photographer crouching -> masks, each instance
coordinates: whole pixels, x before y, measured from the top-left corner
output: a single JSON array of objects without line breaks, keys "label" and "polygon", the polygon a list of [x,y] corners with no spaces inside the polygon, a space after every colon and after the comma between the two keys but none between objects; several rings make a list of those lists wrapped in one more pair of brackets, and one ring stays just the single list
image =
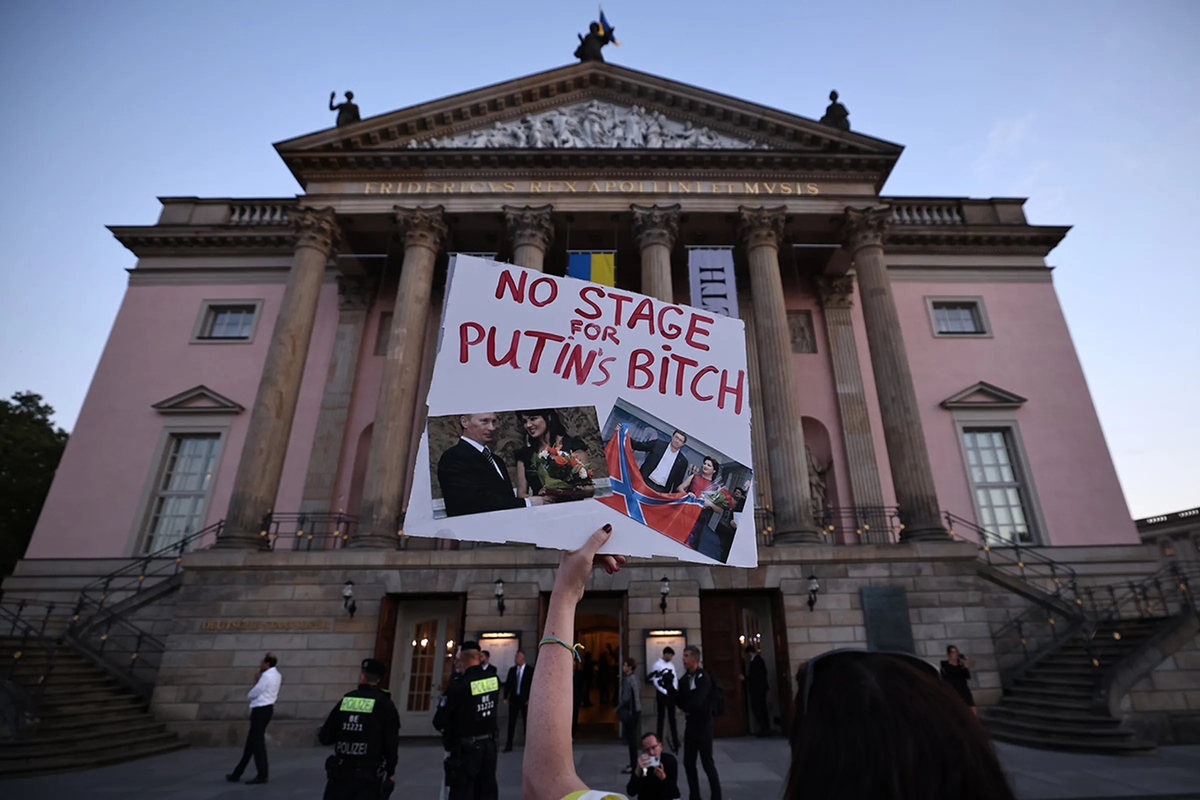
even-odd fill
[{"label": "photographer crouching", "polygon": [[635,768],[625,791],[631,797],[638,797],[642,800],[675,800],[681,796],[678,786],[678,763],[676,757],[663,751],[662,743],[654,733],[645,733],[641,741],[641,751]]}]

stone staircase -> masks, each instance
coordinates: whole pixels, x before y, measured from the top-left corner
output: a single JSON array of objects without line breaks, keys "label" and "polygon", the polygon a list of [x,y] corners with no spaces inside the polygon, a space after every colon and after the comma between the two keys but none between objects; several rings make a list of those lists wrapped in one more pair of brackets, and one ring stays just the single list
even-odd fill
[{"label": "stone staircase", "polygon": [[48,648],[17,636],[0,636],[0,663],[15,683],[33,695],[44,675],[44,682],[37,708],[37,722],[16,737],[0,742],[0,779],[95,767],[183,749],[187,745],[149,713],[145,699],[67,645],[56,646],[51,667]]}]

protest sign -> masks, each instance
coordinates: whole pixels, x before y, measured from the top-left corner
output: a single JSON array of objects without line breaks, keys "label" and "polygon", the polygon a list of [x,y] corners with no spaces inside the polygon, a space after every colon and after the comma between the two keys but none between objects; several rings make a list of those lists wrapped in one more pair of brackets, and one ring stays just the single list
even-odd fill
[{"label": "protest sign", "polygon": [[422,439],[404,530],[405,534],[490,542],[523,542],[564,549],[576,548],[597,527],[610,522],[615,530],[605,550],[636,556],[671,556],[693,562],[756,565],[748,386],[743,322],[700,309],[674,305],[620,289],[460,255],[452,261],[428,403],[430,420]]}]

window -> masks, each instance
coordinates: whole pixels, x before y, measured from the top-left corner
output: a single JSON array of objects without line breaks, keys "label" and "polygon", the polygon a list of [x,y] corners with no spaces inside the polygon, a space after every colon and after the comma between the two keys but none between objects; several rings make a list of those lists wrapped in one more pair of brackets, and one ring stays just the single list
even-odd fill
[{"label": "window", "polygon": [[207,300],[202,303],[201,310],[193,331],[191,342],[214,343],[247,343],[253,340],[262,300]]},{"label": "window", "polygon": [[1011,542],[1032,543],[1033,539],[1024,498],[1027,493],[1016,464],[1009,430],[1004,428],[964,428],[962,434],[971,483],[974,493],[981,527]]},{"label": "window", "polygon": [[991,333],[985,309],[981,297],[927,297],[926,301],[934,337],[990,337]]},{"label": "window", "polygon": [[945,334],[975,334],[984,332],[978,317],[977,307],[974,303],[960,302],[936,302],[934,306],[934,315],[938,333]]},{"label": "window", "polygon": [[161,478],[157,483],[144,550],[148,553],[168,546],[202,528],[209,490],[216,465],[216,456],[220,438],[219,434],[177,434],[171,436]]}]

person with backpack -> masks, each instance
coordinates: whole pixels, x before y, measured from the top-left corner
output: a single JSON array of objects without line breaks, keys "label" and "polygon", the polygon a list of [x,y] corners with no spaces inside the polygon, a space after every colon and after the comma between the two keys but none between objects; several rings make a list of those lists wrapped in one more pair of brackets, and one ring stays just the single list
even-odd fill
[{"label": "person with backpack", "polygon": [[698,756],[703,767],[710,786],[711,800],[721,800],[720,780],[713,758],[714,723],[712,717],[724,714],[724,690],[716,676],[705,673],[701,666],[701,648],[697,645],[689,645],[684,649],[683,660],[685,672],[675,693],[676,704],[685,716],[684,749],[684,763],[689,791],[689,800],[702,800],[696,763]]}]

